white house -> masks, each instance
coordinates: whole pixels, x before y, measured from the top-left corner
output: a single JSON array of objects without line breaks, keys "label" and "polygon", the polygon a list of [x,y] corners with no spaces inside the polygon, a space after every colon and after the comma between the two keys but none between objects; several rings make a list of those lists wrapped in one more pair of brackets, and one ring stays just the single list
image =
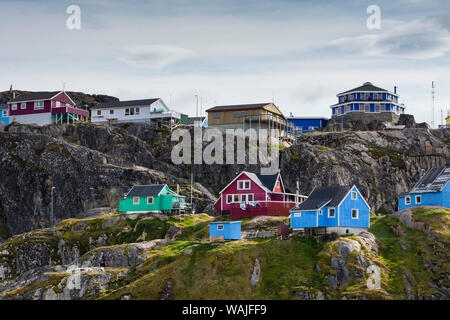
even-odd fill
[{"label": "white house", "polygon": [[120,122],[136,122],[157,123],[163,120],[176,120],[180,121],[181,117],[181,114],[177,112],[169,110],[165,103],[159,98],[155,98],[151,99],[136,100],[122,101],[114,101],[101,103],[96,106],[91,108],[91,122],[96,123],[107,122],[111,122],[115,123]]}]

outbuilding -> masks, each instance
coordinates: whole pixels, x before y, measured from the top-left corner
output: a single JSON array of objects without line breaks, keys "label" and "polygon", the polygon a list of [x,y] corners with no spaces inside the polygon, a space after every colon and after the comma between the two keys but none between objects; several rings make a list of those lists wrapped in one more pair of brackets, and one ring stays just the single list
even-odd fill
[{"label": "outbuilding", "polygon": [[209,224],[209,233],[210,241],[221,240],[241,240],[241,221],[229,221],[227,222],[213,222]]}]

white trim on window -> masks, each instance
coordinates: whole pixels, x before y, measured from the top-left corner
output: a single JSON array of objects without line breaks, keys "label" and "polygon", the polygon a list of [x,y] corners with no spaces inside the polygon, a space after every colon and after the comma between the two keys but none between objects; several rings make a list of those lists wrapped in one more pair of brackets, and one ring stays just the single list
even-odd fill
[{"label": "white trim on window", "polygon": [[[336,208],[332,207],[334,208],[328,208],[328,218],[335,218],[336,216]],[[331,212],[333,209],[333,216],[331,216]]]},{"label": "white trim on window", "polygon": [[240,190],[250,190],[250,185],[251,187],[250,180],[238,180],[237,185],[237,189]]},{"label": "white trim on window", "polygon": [[34,110],[40,110],[44,109],[44,101],[35,101],[34,104]]},{"label": "white trim on window", "polygon": [[224,225],[222,224],[218,224],[217,226],[217,230],[220,231],[222,231],[224,229]]},{"label": "white trim on window", "polygon": [[61,105],[60,101],[56,101],[56,108],[59,108]]},{"label": "white trim on window", "polygon": [[[359,219],[359,209],[351,209],[351,215],[352,219]],[[354,217],[353,213],[356,212],[356,217]]]},{"label": "white trim on window", "polygon": [[227,194],[226,197],[226,203],[228,204],[233,203],[233,195],[231,194]]},{"label": "white trim on window", "polygon": [[239,194],[233,194],[233,203],[238,203],[239,201]]},{"label": "white trim on window", "polygon": [[26,103],[21,103],[20,109],[22,110],[26,109]]},{"label": "white trim on window", "polygon": [[422,196],[420,195],[416,195],[415,198],[415,203],[418,204],[422,204]]},{"label": "white trim on window", "polygon": [[133,197],[133,205],[139,205],[139,202],[140,198],[138,197]]},{"label": "white trim on window", "polygon": [[351,194],[351,200],[357,200],[357,192],[356,191],[352,191]]},{"label": "white trim on window", "polygon": [[97,116],[101,116],[102,113],[101,110],[97,110]]},{"label": "white trim on window", "polygon": [[154,203],[154,199],[153,196],[148,196],[147,199],[147,204],[153,204]]},{"label": "white trim on window", "polygon": [[12,104],[11,106],[11,110],[17,110],[17,104]]},{"label": "white trim on window", "polygon": [[411,197],[409,196],[405,196],[405,205],[410,205],[411,203]]},{"label": "white trim on window", "polygon": [[323,210],[321,209],[319,209],[318,212],[319,215],[323,215]]},{"label": "white trim on window", "polygon": [[301,212],[294,212],[294,218],[301,218]]},{"label": "white trim on window", "polygon": [[8,110],[2,110],[2,117],[8,117]]}]

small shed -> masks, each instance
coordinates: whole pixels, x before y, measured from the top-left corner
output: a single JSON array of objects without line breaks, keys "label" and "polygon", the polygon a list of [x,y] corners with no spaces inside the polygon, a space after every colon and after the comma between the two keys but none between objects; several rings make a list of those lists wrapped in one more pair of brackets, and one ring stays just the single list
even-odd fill
[{"label": "small shed", "polygon": [[209,224],[209,233],[210,241],[221,240],[241,240],[241,221],[230,221],[228,222],[213,222]]}]

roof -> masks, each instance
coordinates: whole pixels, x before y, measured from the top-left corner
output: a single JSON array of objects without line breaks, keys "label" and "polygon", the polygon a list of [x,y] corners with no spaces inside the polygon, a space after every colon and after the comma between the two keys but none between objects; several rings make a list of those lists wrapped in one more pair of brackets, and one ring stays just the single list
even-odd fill
[{"label": "roof", "polygon": [[133,186],[127,194],[126,196],[129,197],[139,197],[154,196],[158,196],[161,191],[163,190],[166,185],[164,184],[157,184],[155,185],[139,185]]},{"label": "roof", "polygon": [[362,91],[371,92],[380,92],[380,91],[384,92],[388,92],[388,90],[374,86],[371,82],[367,82],[363,84],[363,85],[353,89],[337,94],[339,95],[344,94],[352,92]]},{"label": "roof", "polygon": [[188,117],[188,124],[195,124],[195,122],[202,122],[206,119],[205,118],[204,116],[200,117]]},{"label": "roof", "polygon": [[9,106],[6,104],[0,104],[0,109],[9,109]]},{"label": "roof", "polygon": [[110,108],[118,107],[139,106],[147,106],[152,104],[161,98],[153,98],[151,99],[132,100],[122,101],[113,101],[101,103],[91,108],[92,109],[97,109]]},{"label": "roof", "polygon": [[291,210],[316,210],[326,205],[329,207],[333,207],[338,206],[347,194],[352,187],[353,186],[335,186],[331,187],[327,187],[318,189],[313,191],[306,201],[300,203],[297,207]]},{"label": "roof", "polygon": [[218,221],[216,222],[211,222],[208,224],[226,224],[237,223],[241,223],[241,221]]},{"label": "roof", "polygon": [[287,117],[287,120],[330,120],[329,118],[323,117],[298,117],[292,116],[294,117]]},{"label": "roof", "polygon": [[241,110],[256,109],[260,109],[268,105],[272,104],[274,103],[259,103],[255,104],[246,104],[232,105],[216,106],[206,110],[206,112],[219,111],[226,111]]},{"label": "roof", "polygon": [[278,173],[271,175],[265,175],[257,174],[245,171],[244,171],[240,174],[245,173],[248,177],[261,186],[266,189],[268,189],[266,191],[272,192],[273,190],[278,177],[279,173]]},{"label": "roof", "polygon": [[20,102],[31,101],[48,100],[62,92],[60,91],[54,91],[50,92],[46,91],[41,91],[43,92],[39,92],[27,93],[21,94],[15,98],[9,101],[8,103],[16,103]]},{"label": "roof", "polygon": [[441,192],[446,185],[450,179],[450,167],[441,167],[435,168],[429,170],[416,184],[412,189],[410,193],[422,193],[437,192]]}]

